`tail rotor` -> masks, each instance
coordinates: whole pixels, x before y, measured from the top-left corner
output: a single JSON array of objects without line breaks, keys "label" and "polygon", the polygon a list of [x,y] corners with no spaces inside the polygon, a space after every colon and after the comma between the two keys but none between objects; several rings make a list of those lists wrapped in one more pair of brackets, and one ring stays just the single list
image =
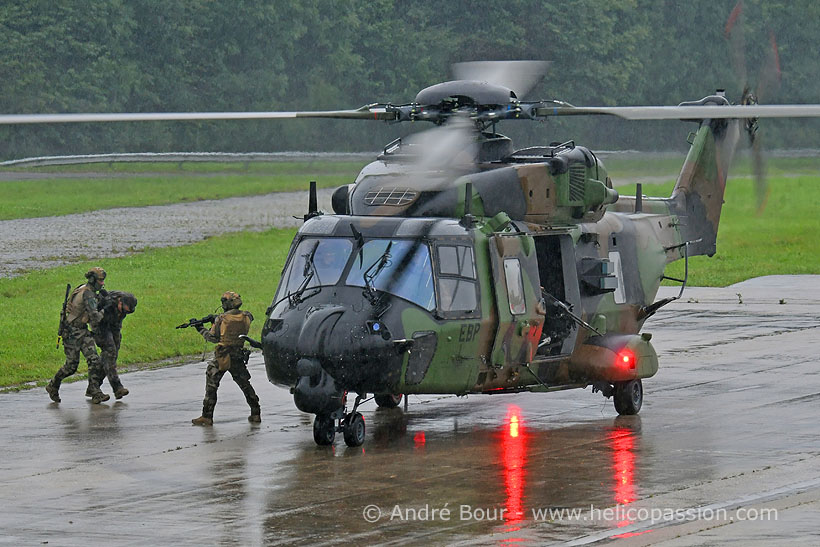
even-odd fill
[{"label": "tail rotor", "polygon": [[[730,14],[725,27],[725,35],[730,44],[730,49],[732,64],[736,74],[743,87],[740,105],[757,105],[761,101],[770,101],[780,87],[781,74],[777,44],[773,32],[769,33],[770,48],[768,50],[767,58],[760,71],[757,81],[757,86],[753,88],[749,83],[746,65],[746,47],[743,20],[743,1],[740,0]],[[758,118],[747,118],[744,123],[751,149],[753,174],[755,182],[757,213],[761,214],[765,208],[769,193],[766,172],[765,159],[763,155],[762,137],[759,131]]]}]

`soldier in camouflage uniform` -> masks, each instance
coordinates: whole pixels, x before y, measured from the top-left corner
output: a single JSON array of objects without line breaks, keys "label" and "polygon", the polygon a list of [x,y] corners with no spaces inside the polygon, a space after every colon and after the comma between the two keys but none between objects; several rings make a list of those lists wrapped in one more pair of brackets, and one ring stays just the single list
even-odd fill
[{"label": "soldier in camouflage uniform", "polygon": [[253,317],[250,312],[238,310],[242,303],[241,296],[231,290],[222,294],[221,301],[224,312],[216,317],[210,331],[200,326],[199,331],[207,342],[217,343],[214,359],[209,362],[206,371],[206,390],[201,416],[192,420],[193,425],[209,426],[213,424],[213,414],[217,399],[217,392],[221,379],[228,371],[245,396],[251,411],[247,421],[254,423],[261,422],[259,399],[250,383],[250,374],[246,366],[248,353],[243,348],[244,340],[238,337],[248,333]]},{"label": "soldier in camouflage uniform", "polygon": [[[110,291],[103,300],[99,310],[104,314],[98,328],[94,330],[94,339],[100,350],[103,369],[111,387],[114,391],[115,398],[120,399],[129,394],[129,390],[122,385],[116,369],[118,354],[122,337],[121,333],[122,323],[126,315],[134,312],[137,304],[137,300],[132,293],[120,291]],[[89,386],[86,396],[92,396],[101,386],[91,384],[91,377],[89,377]]]},{"label": "soldier in camouflage uniform", "polygon": [[87,283],[76,288],[70,295],[66,305],[63,338],[66,361],[46,387],[49,397],[56,403],[60,403],[59,390],[62,380],[75,373],[78,367],[80,352],[84,355],[88,365],[89,387],[87,394],[91,396],[94,405],[108,400],[110,396],[102,392],[99,387],[104,375],[102,363],[96,351],[94,339],[88,328],[96,329],[104,316],[98,309],[98,293],[102,290],[106,273],[102,268],[94,267],[85,274]]}]

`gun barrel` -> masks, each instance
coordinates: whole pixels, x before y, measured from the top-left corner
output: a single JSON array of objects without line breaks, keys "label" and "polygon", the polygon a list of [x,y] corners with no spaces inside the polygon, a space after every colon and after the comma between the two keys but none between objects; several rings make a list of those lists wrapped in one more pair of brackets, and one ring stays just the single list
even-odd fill
[{"label": "gun barrel", "polygon": [[250,346],[251,346],[258,349],[262,349],[262,343],[246,335],[239,335],[239,338],[243,340],[248,342]]},{"label": "gun barrel", "polygon": [[177,326],[176,329],[181,329],[191,327],[197,327],[202,326],[206,323],[213,323],[215,319],[214,315],[212,314],[199,319],[192,318],[187,322]]}]

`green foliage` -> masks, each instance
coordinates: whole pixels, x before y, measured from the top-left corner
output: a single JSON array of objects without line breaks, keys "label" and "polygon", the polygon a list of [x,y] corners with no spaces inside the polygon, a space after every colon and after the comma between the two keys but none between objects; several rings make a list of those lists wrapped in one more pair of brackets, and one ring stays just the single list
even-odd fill
[{"label": "green foliage", "polygon": [[[575,104],[677,104],[724,88],[736,100],[745,82],[756,88],[771,52],[769,30],[776,36],[783,81],[762,98],[767,102],[820,102],[815,84],[820,78],[820,59],[814,54],[820,27],[820,4],[806,0],[745,0],[744,9],[746,76],[736,74],[723,28],[736,0],[695,0],[687,2],[569,0],[544,2],[531,0],[486,0],[478,10],[461,3],[390,0],[348,4],[323,0],[267,2],[263,0],[170,2],[106,0],[52,3],[41,0],[10,0],[0,4],[0,112],[298,110],[357,107],[368,102],[410,102],[421,88],[446,79],[451,62],[481,59],[545,59],[553,62],[546,79],[528,98],[559,98]],[[167,122],[0,127],[0,159],[37,155],[139,151],[377,150],[387,141],[418,129],[418,124],[392,125],[332,120],[285,120],[230,122]],[[611,119],[552,119],[549,124],[509,123],[502,127],[523,145],[574,139],[595,149],[683,149],[688,126],[675,122],[627,122]],[[767,147],[818,147],[818,121],[765,121],[763,131]]]},{"label": "green foliage", "polygon": [[242,294],[244,307],[256,316],[249,335],[258,339],[267,306],[271,303],[294,230],[273,230],[263,233],[240,233],[212,238],[197,244],[176,248],[155,249],[123,258],[109,259],[40,271],[12,279],[0,279],[0,306],[5,310],[20,310],[20,313],[3,313],[0,317],[0,337],[8,342],[0,346],[0,386],[47,379],[64,363],[64,351],[55,349],[59,311],[66,283],[79,284],[84,282],[83,274],[92,266],[102,266],[108,273],[106,288],[132,292],[139,298],[136,312],[124,320],[122,349],[119,360],[123,365],[191,355],[213,347],[192,329],[175,330],[175,326],[192,317],[200,317],[219,309],[221,294],[228,289]]}]

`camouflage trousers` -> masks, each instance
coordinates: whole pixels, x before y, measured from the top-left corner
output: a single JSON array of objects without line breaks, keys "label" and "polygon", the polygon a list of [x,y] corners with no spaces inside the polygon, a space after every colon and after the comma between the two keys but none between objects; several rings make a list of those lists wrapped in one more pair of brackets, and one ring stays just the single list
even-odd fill
[{"label": "camouflage trousers", "polygon": [[89,385],[100,386],[104,374],[102,362],[97,353],[94,338],[87,328],[78,328],[68,326],[64,334],[63,343],[66,359],[65,363],[57,372],[51,381],[51,385],[56,388],[60,387],[62,380],[76,373],[79,364],[80,354],[84,356],[88,365]]},{"label": "camouflage trousers", "polygon": [[203,409],[202,416],[212,419],[217,400],[217,393],[221,380],[227,371],[230,373],[233,379],[242,391],[251,410],[251,414],[259,414],[260,410],[259,399],[250,383],[251,376],[244,361],[240,353],[232,353],[230,357],[231,361],[230,368],[226,371],[220,371],[216,359],[211,360],[208,365],[206,371],[206,384],[205,397],[203,401]]},{"label": "camouflage trousers", "polygon": [[[100,355],[102,363],[102,367],[112,389],[115,391],[123,387],[117,372],[117,366],[118,352],[120,348],[122,336],[119,330],[113,331],[105,329],[94,333],[94,339],[97,345],[100,349]],[[101,376],[100,383],[95,385],[99,388],[103,379]]]}]

